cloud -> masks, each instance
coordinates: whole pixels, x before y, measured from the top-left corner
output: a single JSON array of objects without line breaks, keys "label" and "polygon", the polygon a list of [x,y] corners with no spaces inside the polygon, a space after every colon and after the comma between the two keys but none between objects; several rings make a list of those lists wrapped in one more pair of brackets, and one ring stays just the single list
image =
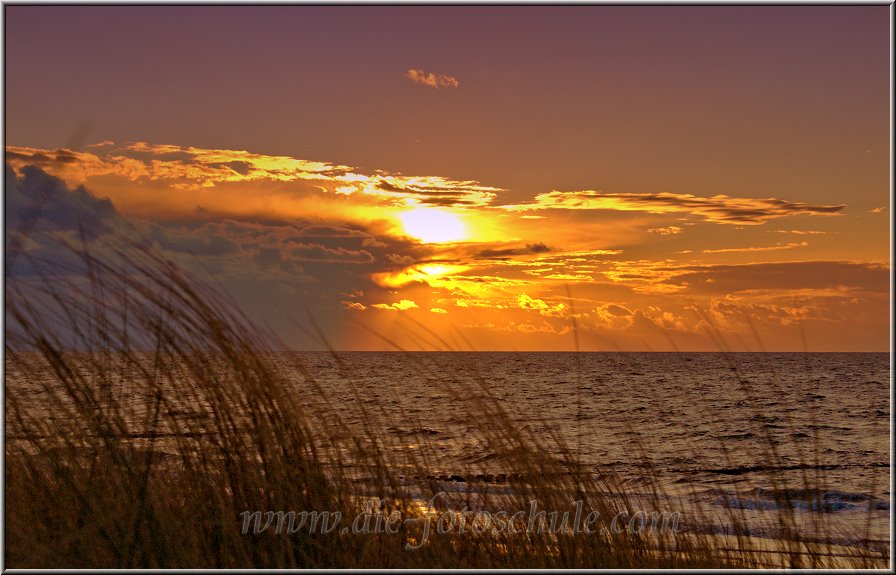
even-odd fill
[{"label": "cloud", "polygon": [[457,78],[443,74],[428,73],[418,69],[409,69],[406,73],[406,77],[413,82],[419,84],[435,89],[452,88],[458,88],[460,84]]},{"label": "cloud", "polygon": [[660,235],[673,235],[681,233],[683,230],[683,228],[676,226],[667,226],[669,227],[653,228],[648,229],[648,232]]},{"label": "cloud", "polygon": [[[823,260],[733,264],[673,264],[674,261],[628,260],[608,263],[608,267],[601,269],[600,275],[634,293],[657,297],[690,296],[696,294],[727,294],[756,289],[774,290],[821,289],[847,287],[869,292],[888,293],[888,267],[884,264],[872,262],[827,261]],[[630,297],[623,292],[622,297]]]},{"label": "cloud", "polygon": [[547,309],[548,305],[543,300],[531,297],[524,293],[518,296],[518,304],[520,308],[527,309],[540,310]]},{"label": "cloud", "polygon": [[389,262],[397,265],[406,266],[410,266],[415,263],[415,259],[408,255],[392,254],[391,252],[390,254],[386,254],[386,258]]},{"label": "cloud", "polygon": [[885,264],[827,261],[807,261],[803,262],[784,262],[735,265],[685,266],[661,270],[671,274],[662,282],[679,286],[691,292],[730,293],[759,289],[770,290],[823,289],[847,287],[887,294],[889,283],[889,270]]},{"label": "cloud", "polygon": [[530,310],[536,310],[542,315],[550,317],[565,317],[569,314],[565,304],[561,303],[552,306],[540,299],[531,297],[524,293],[518,296],[517,300],[517,304],[519,308]]},{"label": "cloud", "polygon": [[283,251],[286,258],[306,262],[331,263],[364,264],[375,261],[371,253],[365,250],[353,250],[342,247],[331,248],[315,243],[294,243],[286,247]]},{"label": "cloud", "polygon": [[702,250],[703,253],[724,253],[747,252],[762,252],[786,250],[801,247],[805,247],[809,245],[808,242],[802,241],[804,242],[793,242],[786,244],[780,244],[773,246],[744,247],[734,248],[710,249]]},{"label": "cloud", "polygon": [[778,199],[735,198],[724,195],[718,195],[708,198],[687,194],[665,193],[607,193],[587,190],[571,192],[554,191],[537,195],[533,202],[501,206],[508,211],[527,211],[551,209],[588,210],[644,211],[652,213],[687,213],[711,222],[742,225],[758,225],[772,219],[802,214],[809,215],[837,215],[846,205],[827,206],[802,203]]},{"label": "cloud", "polygon": [[[6,277],[12,279],[32,277],[39,273],[54,276],[77,276],[86,273],[84,261],[67,246],[80,244],[82,240],[89,240],[95,256],[102,257],[107,254],[108,245],[99,245],[101,241],[111,237],[117,233],[127,232],[130,228],[108,198],[98,198],[82,186],[70,187],[63,181],[34,166],[24,167],[19,175],[6,164],[4,185],[5,221],[4,229]],[[41,291],[43,285],[35,285],[35,291]]]},{"label": "cloud", "polygon": [[478,252],[477,257],[492,259],[506,259],[515,256],[531,254],[538,254],[550,252],[552,249],[541,242],[530,244],[526,244],[524,248],[485,249]]},{"label": "cloud", "polygon": [[47,150],[16,146],[6,146],[6,161],[17,173],[25,166],[35,166],[74,185],[83,184],[88,177],[114,175],[133,181],[141,177],[149,177],[149,172],[146,165],[139,161],[120,156],[101,157],[93,153],[72,151],[67,149]]},{"label": "cloud", "polygon": [[515,325],[516,330],[525,334],[544,333],[556,333],[554,326],[553,326],[545,320],[539,325],[535,325],[529,322],[517,324],[511,322],[511,326]]},{"label": "cloud", "polygon": [[[435,206],[481,206],[490,204],[501,189],[470,180],[457,180],[435,176],[408,176],[380,171],[364,174],[349,166],[282,156],[259,154],[236,150],[212,149],[137,142],[118,147],[104,146],[88,152],[76,152],[64,149],[48,150],[17,146],[6,146],[7,161],[17,172],[27,165],[35,165],[71,184],[80,184],[99,176],[115,176],[127,183],[163,185],[166,190],[204,191],[247,183],[268,183],[278,186],[278,194],[292,201],[264,202],[265,206],[295,204],[294,198],[288,197],[290,193],[335,196],[331,201],[347,195],[356,204],[404,207],[417,204]],[[225,198],[220,192],[214,197],[202,196],[203,208],[219,213]],[[228,209],[241,209],[244,213],[252,204],[243,193],[240,201],[235,198],[228,202]],[[130,194],[138,194],[133,185],[127,185]],[[293,184],[285,193],[285,184]]]},{"label": "cloud", "polygon": [[886,208],[883,206],[879,207],[875,207],[868,211],[870,212],[873,213],[882,213]]},{"label": "cloud", "polygon": [[671,312],[662,310],[654,306],[650,306],[645,310],[639,309],[634,312],[632,318],[632,328],[637,329],[641,328],[646,330],[658,328],[665,331],[674,331],[683,332],[690,331],[683,318]]},{"label": "cloud", "polygon": [[592,276],[584,274],[550,274],[548,275],[542,275],[542,279],[562,281],[569,282],[569,281],[582,282],[590,282],[593,278]]},{"label": "cloud", "polygon": [[[202,268],[234,294],[249,313],[281,327],[299,302],[313,302],[315,312],[335,326],[352,316],[380,321],[398,311],[421,314],[436,323],[450,319],[460,327],[474,321],[481,326],[504,326],[508,337],[501,345],[526,347],[518,338],[537,342],[548,325],[560,336],[576,310],[581,330],[655,342],[658,327],[694,334],[697,320],[686,305],[709,306],[712,301],[719,316],[735,318],[735,306],[776,327],[817,319],[829,310],[847,324],[850,304],[859,312],[880,310],[888,288],[886,266],[844,262],[796,262],[778,267],[701,265],[731,252],[744,252],[761,261],[763,252],[803,248],[822,232],[786,229],[803,223],[771,224],[755,233],[731,230],[742,240],[704,241],[691,254],[705,259],[690,263],[663,243],[702,221],[728,223],[725,218],[752,220],[754,224],[797,213],[839,213],[839,206],[813,206],[771,199],[632,194],[540,195],[517,211],[492,204],[502,190],[469,180],[392,173],[237,151],[137,144],[120,147],[105,145],[82,152],[12,148],[10,178],[23,181],[38,174],[51,183],[48,204],[55,207],[44,225],[62,231],[77,231],[76,220],[99,226],[126,219],[178,263],[191,271]],[[461,243],[424,245],[404,234],[397,216],[424,203],[456,205],[455,213],[468,224],[472,235]],[[15,227],[40,185],[8,200],[8,230]],[[573,304],[563,297],[563,283],[570,284]],[[809,251],[788,251],[796,259]],[[561,209],[602,210],[569,212],[551,211]],[[141,202],[148,207],[143,212],[132,207]],[[826,308],[817,301],[838,300]],[[734,306],[727,296],[742,298]],[[27,167],[30,160],[44,167]]]},{"label": "cloud", "polygon": [[109,198],[98,198],[81,186],[70,188],[61,179],[52,176],[36,166],[24,166],[19,177],[8,164],[5,169],[5,210],[7,231],[27,232],[33,229],[37,231],[76,231],[80,229],[89,237],[103,232],[109,225],[120,217]]},{"label": "cloud", "polygon": [[388,196],[399,198],[412,198],[422,203],[437,206],[449,206],[453,205],[478,206],[490,204],[501,189],[482,185],[475,181],[457,181],[445,178],[433,176],[421,177],[407,177],[399,175],[378,174],[372,180],[372,188],[365,188],[366,193],[373,195]]},{"label": "cloud", "polygon": [[633,323],[633,312],[621,306],[614,304],[597,305],[593,310],[595,325],[600,328],[616,330],[625,329],[629,328]]},{"label": "cloud", "polygon": [[[257,215],[284,218],[315,212],[325,217],[351,213],[356,222],[372,208],[408,209],[409,205],[464,208],[491,207],[503,189],[473,180],[462,180],[430,175],[407,175],[377,170],[366,172],[341,164],[232,150],[134,142],[119,147],[108,143],[85,152],[64,149],[52,150],[7,145],[6,156],[13,169],[19,173],[26,165],[34,165],[74,186],[102,177],[102,188],[123,214],[159,217],[211,217]],[[537,195],[532,201],[498,207],[519,213],[521,218],[542,217],[530,212],[555,209],[578,210],[638,211],[667,214],[688,214],[711,222],[753,226],[777,218],[798,215],[838,215],[845,206],[816,205],[772,198],[739,198],[722,195],[707,197],[670,193],[607,193],[586,190],[571,192],[554,191]],[[651,234],[670,235],[682,232],[678,225],[648,228]],[[314,234],[331,236],[339,226],[321,222]],[[520,253],[483,252],[483,258],[511,257]],[[531,244],[531,254],[548,247],[543,244]],[[248,183],[253,185],[253,194],[245,194]]]},{"label": "cloud", "polygon": [[614,316],[624,317],[627,316],[631,316],[632,314],[631,310],[619,305],[613,304],[609,304],[604,308],[606,312]]},{"label": "cloud", "polygon": [[397,303],[389,304],[373,304],[372,307],[379,309],[386,310],[405,311],[410,309],[419,308],[419,306],[412,300],[403,299]]},{"label": "cloud", "polygon": [[[783,326],[793,325],[810,320],[826,322],[839,320],[834,314],[831,306],[819,300],[819,296],[802,296],[792,297],[789,293],[769,301],[744,301],[739,298],[721,298],[712,300],[709,307],[706,311],[715,321],[719,325],[725,325],[730,329],[732,325],[743,321],[744,316],[750,317],[752,321],[777,324]],[[840,294],[840,297],[847,296],[849,294]]]},{"label": "cloud", "polygon": [[[203,230],[183,230],[171,231],[159,226],[153,226],[148,234],[149,239],[153,240],[163,249],[174,252],[191,254],[199,256],[217,256],[235,253],[239,248],[233,241],[211,230],[207,230],[208,233],[203,233]],[[258,261],[265,264],[263,254]]]},{"label": "cloud", "polygon": [[281,253],[279,248],[260,247],[255,257],[255,262],[264,267],[276,265],[280,265],[282,262]]},{"label": "cloud", "polygon": [[298,235],[303,237],[324,238],[364,237],[370,237],[367,233],[357,229],[328,225],[310,225],[299,230]]}]

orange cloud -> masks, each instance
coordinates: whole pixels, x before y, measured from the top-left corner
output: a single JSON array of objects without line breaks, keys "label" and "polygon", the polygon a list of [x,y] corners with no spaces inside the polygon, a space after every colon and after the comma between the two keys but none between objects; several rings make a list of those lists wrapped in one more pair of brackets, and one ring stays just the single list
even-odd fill
[{"label": "orange cloud", "polygon": [[518,304],[520,308],[527,309],[540,310],[547,309],[548,307],[547,303],[540,299],[533,298],[524,293],[518,297]]},{"label": "orange cloud", "polygon": [[472,180],[459,181],[437,176],[407,176],[378,171],[371,174],[363,174],[348,166],[289,157],[258,154],[243,151],[160,145],[137,142],[118,148],[106,146],[93,152],[79,152],[63,149],[53,151],[17,146],[6,146],[6,160],[16,172],[26,165],[34,165],[72,184],[80,184],[99,176],[118,176],[127,182],[164,184],[169,189],[202,191],[245,182],[272,183],[306,182],[310,189],[336,196],[350,196],[356,203],[400,207],[419,205],[441,206],[482,206],[490,204],[501,190]]},{"label": "orange cloud", "polygon": [[681,233],[683,230],[683,228],[676,226],[667,226],[669,227],[654,228],[648,229],[648,232],[660,235],[673,235]]},{"label": "orange cloud", "polygon": [[884,294],[888,292],[889,278],[888,265],[870,262],[796,261],[790,262],[756,263],[737,265],[693,265],[660,267],[657,272],[669,275],[660,280],[691,292],[728,293],[760,289],[764,290],[827,289],[846,287]]},{"label": "orange cloud", "polygon": [[762,252],[786,250],[801,247],[805,247],[809,245],[808,242],[802,241],[804,242],[793,242],[786,244],[780,244],[773,246],[744,247],[734,248],[710,249],[703,250],[703,253],[723,253],[746,252]]},{"label": "orange cloud", "polygon": [[428,73],[418,69],[409,69],[406,73],[406,77],[413,82],[435,89],[452,88],[458,88],[460,84],[457,78],[449,75],[443,74]]},{"label": "orange cloud", "polygon": [[390,304],[373,304],[372,307],[379,309],[386,310],[405,311],[411,309],[419,308],[419,306],[412,300],[403,299],[398,302]]},{"label": "orange cloud", "polygon": [[354,264],[372,263],[374,260],[373,256],[366,250],[353,250],[340,247],[333,248],[314,243],[293,243],[284,249],[284,259],[293,259],[297,261]]},{"label": "orange cloud", "polygon": [[826,235],[827,232],[815,230],[769,230],[770,232],[773,231],[779,233],[791,234],[798,235]]},{"label": "orange cloud", "polygon": [[778,199],[735,198],[724,195],[718,195],[708,198],[687,194],[665,193],[609,193],[588,190],[571,192],[554,191],[537,195],[533,202],[500,206],[509,211],[529,211],[550,209],[640,211],[655,213],[687,213],[711,222],[742,225],[760,225],[771,219],[801,214],[812,215],[837,215],[846,205],[827,206],[802,203]]}]

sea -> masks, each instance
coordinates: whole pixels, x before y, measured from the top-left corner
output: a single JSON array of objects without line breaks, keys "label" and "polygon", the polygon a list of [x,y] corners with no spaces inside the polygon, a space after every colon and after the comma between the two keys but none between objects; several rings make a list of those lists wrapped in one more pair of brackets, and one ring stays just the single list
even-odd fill
[{"label": "sea", "polygon": [[[627,495],[655,507],[644,511],[681,513],[688,529],[721,534],[731,533],[734,514],[756,537],[787,537],[778,520],[784,507],[792,514],[802,539],[887,549],[891,538],[891,366],[889,353],[635,353],[613,352],[282,352],[269,356],[287,376],[295,398],[317,429],[352,437],[374,438],[407,483],[422,482],[451,494],[507,493],[515,487],[506,449],[497,448],[495,439],[516,433],[537,443],[542,451],[602,484],[622,486]],[[48,406],[45,388],[17,381],[7,361],[7,403],[13,395],[20,406]],[[131,407],[137,419],[144,420],[153,395],[129,390],[126,378],[119,383],[119,404]],[[361,488],[378,480],[347,457],[339,462]],[[16,441],[22,431],[7,417],[7,441]],[[185,406],[182,417],[202,416],[201,411]],[[164,440],[153,445],[165,451]],[[571,508],[577,495],[569,493]]]},{"label": "sea", "polygon": [[393,448],[417,453],[446,489],[464,493],[482,488],[504,470],[501,454],[492,449],[488,431],[496,405],[521,431],[543,440],[543,445],[597,478],[612,478],[633,495],[648,487],[645,475],[649,469],[651,493],[660,486],[668,512],[696,510],[702,529],[722,533],[729,531],[732,509],[756,536],[781,537],[778,519],[782,505],[789,507],[805,539],[852,545],[890,545],[891,428],[890,358],[888,353],[749,353],[353,352],[292,354],[288,360],[301,363],[324,391],[329,407],[321,409],[319,393],[307,393],[308,409],[337,411],[347,426],[373,425]]}]

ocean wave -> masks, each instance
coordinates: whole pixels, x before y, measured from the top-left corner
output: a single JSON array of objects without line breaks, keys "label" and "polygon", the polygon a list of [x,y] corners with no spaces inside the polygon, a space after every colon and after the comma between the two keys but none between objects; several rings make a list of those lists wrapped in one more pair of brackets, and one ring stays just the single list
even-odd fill
[{"label": "ocean wave", "polygon": [[889,510],[889,503],[867,493],[851,492],[837,490],[803,489],[795,488],[773,489],[755,488],[744,493],[726,492],[711,500],[714,505],[735,509],[772,510],[787,508],[798,510],[833,512],[857,509],[866,510]]},{"label": "ocean wave", "polygon": [[801,464],[773,466],[767,465],[714,468],[707,468],[696,470],[699,472],[712,474],[731,475],[736,476],[753,473],[805,470],[836,470],[848,468],[866,468],[889,467],[889,464],[885,463],[847,464],[809,464],[799,463]]},{"label": "ocean wave", "polygon": [[426,436],[434,436],[441,435],[442,432],[428,427],[412,428],[389,427],[388,431],[400,437],[421,435]]}]

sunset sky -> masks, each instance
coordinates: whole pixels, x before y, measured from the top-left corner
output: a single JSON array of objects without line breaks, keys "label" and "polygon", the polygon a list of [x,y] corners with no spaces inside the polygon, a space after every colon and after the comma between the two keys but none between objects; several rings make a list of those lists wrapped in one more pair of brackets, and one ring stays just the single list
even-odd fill
[{"label": "sunset sky", "polygon": [[[5,206],[7,239],[19,232],[35,197],[46,197],[44,232],[74,234],[79,221],[135,228],[188,269],[222,284],[256,322],[270,327],[293,349],[319,348],[302,330],[310,313],[339,350],[389,349],[377,333],[414,350],[441,347],[427,329],[459,348],[485,350],[572,350],[605,350],[719,350],[709,331],[713,325],[733,350],[759,350],[751,325],[767,350],[853,351],[889,349],[890,97],[889,6],[523,6],[321,7],[5,6],[6,163]],[[22,244],[33,253],[50,248],[35,240]]]}]

